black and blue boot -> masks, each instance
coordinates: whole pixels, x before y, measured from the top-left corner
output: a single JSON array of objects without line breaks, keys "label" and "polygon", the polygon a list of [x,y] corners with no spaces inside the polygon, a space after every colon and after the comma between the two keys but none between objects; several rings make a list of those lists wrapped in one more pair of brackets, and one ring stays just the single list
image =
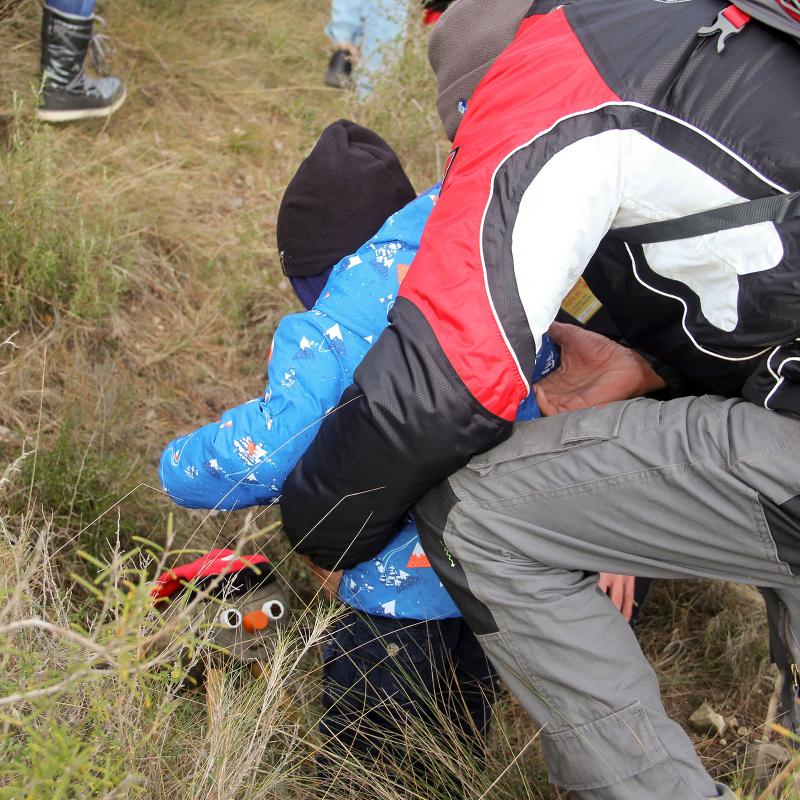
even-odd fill
[{"label": "black and blue boot", "polygon": [[45,5],[43,10],[41,59],[43,80],[38,118],[48,122],[63,122],[90,118],[107,117],[119,108],[125,100],[125,87],[122,81],[115,77],[91,78],[84,73],[84,64],[92,41],[93,17],[86,18],[63,13]]},{"label": "black and blue boot", "polygon": [[325,76],[325,83],[334,88],[347,88],[350,84],[351,76],[353,65],[353,55],[349,50],[342,48],[338,48],[332,55]]}]

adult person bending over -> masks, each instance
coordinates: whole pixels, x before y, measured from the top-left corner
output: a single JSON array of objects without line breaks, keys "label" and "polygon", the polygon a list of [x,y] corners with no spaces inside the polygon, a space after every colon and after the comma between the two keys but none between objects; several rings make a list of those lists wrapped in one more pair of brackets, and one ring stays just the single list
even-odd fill
[{"label": "adult person bending over", "polygon": [[[800,6],[743,0],[728,9],[715,0],[660,4],[646,0],[537,0],[511,40],[524,4],[457,0],[434,29],[430,56],[440,84],[439,109],[449,135],[458,130],[442,193],[385,330],[285,486],[282,505],[289,538],[323,568],[348,566],[373,554],[392,532],[403,511],[434,485],[415,510],[429,558],[510,688],[540,724],[551,779],[579,800],[657,800],[731,796],[708,776],[683,730],[665,714],[654,674],[621,616],[597,589],[595,571],[740,581],[766,587],[774,655],[785,674],[799,658],[800,566],[800,221],[791,207],[770,207],[800,188],[795,132],[800,128],[800,48]],[[542,406],[556,415],[510,430],[539,342],[571,286],[582,275],[635,351],[558,328],[566,367],[537,393]],[[670,367],[708,395],[662,402],[636,398],[662,385]],[[786,723],[798,724],[789,682],[782,697]]]}]

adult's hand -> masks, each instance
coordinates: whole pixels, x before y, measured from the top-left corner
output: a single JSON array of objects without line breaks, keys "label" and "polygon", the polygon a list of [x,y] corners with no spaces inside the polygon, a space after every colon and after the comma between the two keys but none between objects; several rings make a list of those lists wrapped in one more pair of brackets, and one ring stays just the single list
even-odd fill
[{"label": "adult's hand", "polygon": [[629,623],[633,614],[634,602],[635,578],[631,576],[619,575],[608,573],[600,573],[598,585],[601,591],[609,596],[612,602],[623,615]]},{"label": "adult's hand", "polygon": [[561,366],[533,386],[536,398],[543,415],[548,416],[640,396],[665,387],[665,383],[640,354],[603,336],[572,325],[553,322],[548,334],[561,348]]}]

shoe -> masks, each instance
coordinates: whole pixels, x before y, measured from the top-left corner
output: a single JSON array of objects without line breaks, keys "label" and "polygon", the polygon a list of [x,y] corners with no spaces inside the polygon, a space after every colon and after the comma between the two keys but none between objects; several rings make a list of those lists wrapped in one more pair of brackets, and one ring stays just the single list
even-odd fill
[{"label": "shoe", "polygon": [[337,49],[332,55],[325,76],[325,81],[326,85],[336,88],[345,88],[349,86],[352,69],[352,54],[347,49]]},{"label": "shoe", "polygon": [[790,742],[771,741],[773,742],[755,742],[750,744],[746,750],[742,764],[742,771],[759,794],[765,790],[775,776],[791,761],[793,754]]},{"label": "shoe", "polygon": [[774,717],[767,722],[776,722],[796,735],[800,735],[800,698],[798,698],[798,665],[800,665],[800,650],[792,628],[788,609],[775,590],[769,589],[760,589],[765,602],[767,616],[771,659],[777,668],[778,674],[770,708],[774,708]]},{"label": "shoe", "polygon": [[85,18],[61,13],[45,5],[43,10],[41,62],[43,77],[40,105],[37,112],[39,119],[49,122],[63,122],[88,118],[107,117],[119,108],[125,100],[125,87],[122,81],[115,77],[91,78],[84,73],[84,64],[92,41],[93,17]]}]

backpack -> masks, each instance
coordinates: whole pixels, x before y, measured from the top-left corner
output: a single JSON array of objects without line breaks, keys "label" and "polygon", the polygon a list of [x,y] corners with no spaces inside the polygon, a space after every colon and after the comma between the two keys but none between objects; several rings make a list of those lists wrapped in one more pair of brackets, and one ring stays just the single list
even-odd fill
[{"label": "backpack", "polygon": [[[800,217],[800,191],[756,199],[660,222],[610,230],[607,235],[611,238],[624,241],[630,244],[642,244],[662,242],[699,236],[764,222],[782,222],[788,219]],[[726,7],[719,14],[714,24],[700,29],[697,35],[704,37],[719,34],[717,53],[722,53],[727,38],[740,32],[751,18],[791,36],[800,44],[800,0],[733,0],[733,4]]]},{"label": "backpack", "polygon": [[734,6],[748,16],[758,20],[764,24],[788,34],[800,43],[800,0],[734,0]]}]

